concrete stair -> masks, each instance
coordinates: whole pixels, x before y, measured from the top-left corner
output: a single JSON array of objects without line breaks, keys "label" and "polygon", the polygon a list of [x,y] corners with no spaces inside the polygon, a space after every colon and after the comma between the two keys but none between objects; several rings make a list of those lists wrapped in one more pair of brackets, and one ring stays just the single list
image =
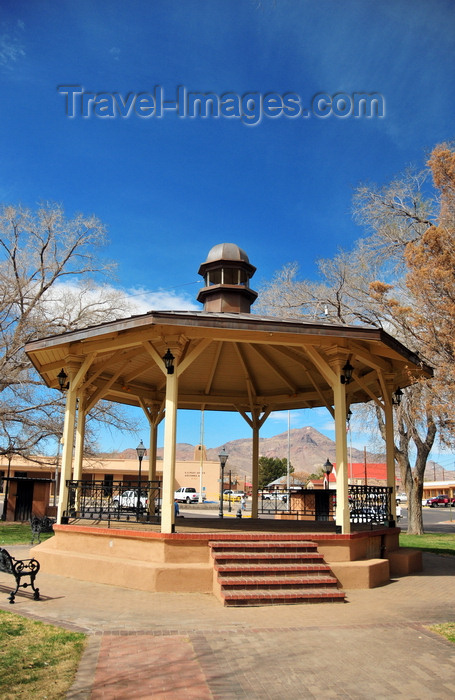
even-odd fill
[{"label": "concrete stair", "polygon": [[323,602],[344,602],[345,593],[339,589],[337,580],[319,552],[316,543],[303,540],[278,540],[270,541],[249,539],[244,541],[235,541],[221,540],[209,542],[214,562],[215,579],[214,584],[214,592],[226,606],[253,606]]}]

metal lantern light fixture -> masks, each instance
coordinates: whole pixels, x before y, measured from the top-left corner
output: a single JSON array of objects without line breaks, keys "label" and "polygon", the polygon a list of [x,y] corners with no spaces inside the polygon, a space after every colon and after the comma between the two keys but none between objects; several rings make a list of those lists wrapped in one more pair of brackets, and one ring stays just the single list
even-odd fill
[{"label": "metal lantern light fixture", "polygon": [[142,439],[136,449],[137,455],[140,462],[141,462],[146,453],[146,449],[144,445]]},{"label": "metal lantern light fixture", "polygon": [[327,459],[324,465],[323,464],[323,469],[326,475],[326,483],[325,488],[328,489],[329,487],[329,478],[331,473],[333,469],[333,464],[330,462],[328,458]]},{"label": "metal lantern light fixture", "polygon": [[396,391],[394,393],[392,397],[392,404],[398,406],[401,404],[402,396],[403,396],[403,392],[399,386]]},{"label": "metal lantern light fixture", "polygon": [[167,374],[173,374],[174,372],[174,360],[175,358],[169,348],[168,348],[166,353],[163,357],[163,359],[167,372]]},{"label": "metal lantern light fixture", "polygon": [[350,383],[352,380],[352,374],[354,369],[352,365],[351,365],[349,361],[348,360],[342,369],[343,374],[341,376],[341,383],[346,385]]},{"label": "metal lantern light fixture", "polygon": [[224,476],[224,471],[229,454],[225,452],[224,447],[220,452],[218,456],[220,461],[220,498],[219,517],[222,519],[224,515],[223,510],[223,498]]},{"label": "metal lantern light fixture", "polygon": [[68,376],[65,372],[63,368],[62,368],[61,372],[57,375],[57,377],[59,385],[61,391],[68,390],[69,388],[69,382],[67,382]]}]

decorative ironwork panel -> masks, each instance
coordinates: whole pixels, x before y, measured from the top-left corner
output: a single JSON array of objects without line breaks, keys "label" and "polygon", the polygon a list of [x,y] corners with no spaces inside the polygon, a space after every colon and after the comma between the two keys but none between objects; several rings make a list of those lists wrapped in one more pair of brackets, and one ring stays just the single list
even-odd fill
[{"label": "decorative ironwork panel", "polygon": [[354,523],[377,524],[390,524],[393,519],[391,508],[392,487],[382,486],[354,485],[349,485],[349,494],[350,520]]},{"label": "decorative ironwork panel", "polygon": [[[260,513],[274,515],[281,513],[286,514],[294,518],[318,521],[330,521],[335,520],[336,510],[336,491],[331,489],[291,489],[290,491],[284,490],[279,492],[264,490],[258,492],[258,508]],[[391,506],[392,487],[382,486],[350,485],[348,493],[349,497],[350,519],[352,523],[369,524],[381,524],[390,525],[393,521]]]},{"label": "decorative ironwork panel", "polygon": [[68,508],[65,515],[70,518],[97,520],[105,520],[147,522],[157,522],[160,516],[161,506],[161,481],[143,481],[139,484],[137,480],[121,481],[78,481],[71,480],[66,482],[68,487]]}]

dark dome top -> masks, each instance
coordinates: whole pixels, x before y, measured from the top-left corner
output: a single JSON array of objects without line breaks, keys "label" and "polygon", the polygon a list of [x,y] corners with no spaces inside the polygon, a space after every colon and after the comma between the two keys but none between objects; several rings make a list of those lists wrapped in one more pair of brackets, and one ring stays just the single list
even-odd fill
[{"label": "dark dome top", "polygon": [[206,260],[206,262],[213,262],[217,260],[230,260],[241,261],[249,263],[249,259],[246,253],[238,245],[231,243],[222,243],[216,245],[210,250]]}]

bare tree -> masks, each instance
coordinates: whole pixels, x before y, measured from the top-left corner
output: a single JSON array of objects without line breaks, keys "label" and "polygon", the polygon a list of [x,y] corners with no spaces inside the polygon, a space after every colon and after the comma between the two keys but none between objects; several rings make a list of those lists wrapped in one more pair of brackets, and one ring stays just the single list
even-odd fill
[{"label": "bare tree", "polygon": [[[106,241],[105,227],[96,217],[79,214],[67,219],[61,206],[45,202],[36,212],[21,206],[8,205],[0,208],[0,454],[9,451],[13,435],[15,454],[29,454],[37,451],[47,438],[61,434],[62,421],[61,398],[56,392],[45,389],[25,354],[24,346],[32,340],[117,318],[125,314],[127,303],[120,293],[113,292],[111,286],[101,284],[107,274],[112,275],[115,266],[99,257],[99,252]],[[92,415],[110,425],[120,425],[124,429],[130,424],[117,408],[108,404],[100,404]],[[90,420],[87,431],[90,437]]]},{"label": "bare tree", "polygon": [[[298,280],[298,267],[294,263],[280,271],[261,293],[256,310],[312,319],[323,318],[332,323],[367,324],[383,328],[402,341],[435,368],[435,380],[421,382],[407,389],[396,415],[395,457],[408,494],[409,507],[408,532],[423,533],[421,501],[426,463],[438,432],[446,442],[454,441],[453,421],[450,409],[455,399],[455,354],[453,342],[453,322],[455,315],[455,168],[455,154],[444,144],[435,149],[425,169],[420,172],[409,171],[384,187],[360,186],[354,196],[354,216],[367,233],[349,253],[341,251],[333,259],[318,261],[320,282]],[[377,411],[379,430],[385,434],[381,413]],[[448,363],[452,369],[448,382]],[[431,174],[435,183],[431,187]]]}]

